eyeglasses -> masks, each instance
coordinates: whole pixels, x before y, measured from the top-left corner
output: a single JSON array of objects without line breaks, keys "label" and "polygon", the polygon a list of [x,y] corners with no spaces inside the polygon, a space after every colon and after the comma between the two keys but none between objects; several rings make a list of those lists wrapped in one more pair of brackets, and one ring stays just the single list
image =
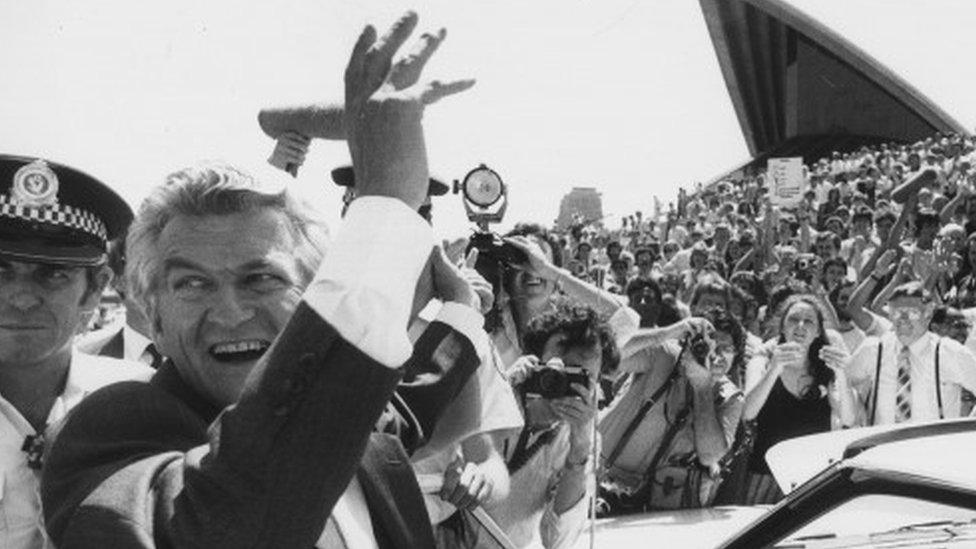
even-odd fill
[{"label": "eyeglasses", "polygon": [[890,315],[892,320],[896,320],[905,319],[912,322],[918,321],[924,316],[924,311],[917,308],[890,308]]}]

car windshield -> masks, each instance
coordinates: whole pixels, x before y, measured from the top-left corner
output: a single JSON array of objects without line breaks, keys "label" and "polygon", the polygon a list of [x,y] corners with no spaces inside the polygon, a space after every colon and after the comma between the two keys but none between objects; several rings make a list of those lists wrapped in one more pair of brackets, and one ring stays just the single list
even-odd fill
[{"label": "car windshield", "polygon": [[930,547],[963,546],[971,547],[976,539],[976,510],[938,503],[907,497],[884,495],[870,495],[853,499],[831,510],[774,546],[780,549],[848,548],[861,547]]}]

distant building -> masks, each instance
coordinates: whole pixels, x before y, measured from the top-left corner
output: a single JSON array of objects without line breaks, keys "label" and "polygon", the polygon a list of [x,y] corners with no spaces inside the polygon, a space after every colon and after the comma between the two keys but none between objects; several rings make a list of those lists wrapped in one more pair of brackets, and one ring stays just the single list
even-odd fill
[{"label": "distant building", "polygon": [[592,187],[575,187],[562,198],[558,217],[555,224],[559,230],[565,230],[573,223],[575,219],[581,217],[588,222],[597,222],[602,220],[603,216],[601,193]]}]

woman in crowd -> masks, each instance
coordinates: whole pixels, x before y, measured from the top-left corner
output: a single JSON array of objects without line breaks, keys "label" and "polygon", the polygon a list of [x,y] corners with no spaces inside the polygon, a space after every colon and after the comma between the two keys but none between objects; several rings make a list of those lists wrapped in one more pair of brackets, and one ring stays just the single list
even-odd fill
[{"label": "woman in crowd", "polygon": [[824,327],[824,316],[816,300],[806,295],[790,297],[784,304],[780,318],[778,339],[766,347],[766,352],[752,358],[746,368],[744,421],[755,421],[756,441],[750,461],[748,478],[741,504],[776,503],[782,496],[765,461],[765,453],[773,445],[782,440],[829,430],[834,426],[851,427],[857,422],[855,397],[848,383],[844,368],[851,359],[842,342],[830,340]]},{"label": "woman in crowd", "polygon": [[553,309],[553,300],[560,290],[568,297],[591,308],[608,319],[619,342],[625,340],[639,325],[639,317],[621,298],[575,277],[568,271],[558,266],[561,259],[558,246],[547,230],[538,225],[530,224],[518,224],[504,239],[526,254],[527,261],[520,265],[509,266],[505,272],[502,291],[496,304],[499,321],[490,328],[490,335],[501,357],[503,371],[512,365],[523,353],[523,336],[529,322],[534,318]]}]

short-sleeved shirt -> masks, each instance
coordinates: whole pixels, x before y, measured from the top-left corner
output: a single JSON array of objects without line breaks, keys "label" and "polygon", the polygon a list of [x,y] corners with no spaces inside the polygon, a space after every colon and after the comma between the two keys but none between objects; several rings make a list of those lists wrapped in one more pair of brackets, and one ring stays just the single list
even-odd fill
[{"label": "short-sleeved shirt", "polygon": [[[677,364],[676,360],[680,351],[680,345],[670,342],[664,345],[645,349],[628,358],[621,366],[622,370],[632,374],[629,384],[622,388],[618,397],[602,412],[598,429],[603,439],[603,458],[607,459],[621,441],[624,433],[645,401],[655,393],[667,381]],[[673,420],[689,400],[687,382],[680,377],[668,392],[661,396],[617,453],[617,457],[608,467],[616,481],[624,485],[636,484],[649,466],[658,444],[664,436],[668,426],[663,416]],[[732,445],[742,409],[742,392],[727,378],[723,378],[714,385],[717,417],[728,446]],[[684,429],[689,435],[694,433],[694,421],[688,420]],[[674,439],[688,439],[679,435]]]},{"label": "short-sleeved shirt", "polygon": [[[976,391],[976,357],[960,343],[948,338],[941,338],[932,332],[927,332],[910,345],[911,421],[939,420],[938,394],[941,393],[943,418],[959,418],[961,409],[961,389]],[[874,424],[889,424],[895,422],[895,400],[899,385],[898,380],[899,356],[903,345],[890,330],[880,338],[870,337],[865,340],[853,355],[849,378],[860,395],[871,395],[871,400],[867,400],[869,419],[872,408],[876,408]],[[937,344],[939,348],[939,376],[941,383],[941,392],[936,390],[935,356]],[[878,351],[881,342],[880,376],[876,383],[875,374],[878,368]]]},{"label": "short-sleeved shirt", "polygon": [[[53,547],[44,532],[40,493],[40,471],[28,465],[27,454],[21,449],[26,437],[39,435],[36,431],[11,403],[0,397],[0,547],[7,549],[33,549]],[[72,356],[67,379],[63,392],[56,400],[47,418],[47,425],[52,425],[63,419],[70,410],[89,394],[100,388],[113,383],[131,380],[148,380],[154,371],[143,364],[104,357],[88,355],[75,351]]]}]

